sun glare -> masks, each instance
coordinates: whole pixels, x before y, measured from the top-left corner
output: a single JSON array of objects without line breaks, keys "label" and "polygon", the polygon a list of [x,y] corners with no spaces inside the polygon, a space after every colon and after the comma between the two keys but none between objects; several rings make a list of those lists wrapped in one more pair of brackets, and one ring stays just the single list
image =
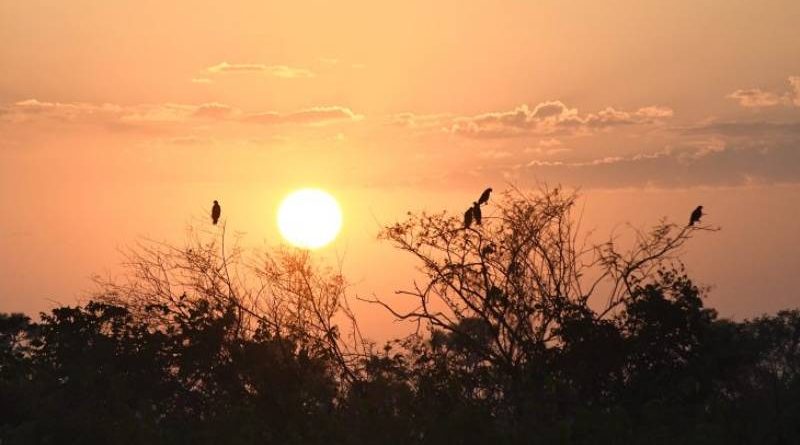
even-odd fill
[{"label": "sun glare", "polygon": [[278,210],[278,227],[282,236],[291,244],[300,248],[315,249],[325,246],[335,239],[342,226],[342,214],[339,204],[333,196],[323,190],[315,189],[302,189],[289,194],[282,202]]}]

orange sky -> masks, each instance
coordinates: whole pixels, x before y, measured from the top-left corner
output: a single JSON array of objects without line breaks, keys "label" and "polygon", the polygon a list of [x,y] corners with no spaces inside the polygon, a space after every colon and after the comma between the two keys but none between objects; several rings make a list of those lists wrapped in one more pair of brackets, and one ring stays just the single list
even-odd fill
[{"label": "orange sky", "polygon": [[[0,1],[0,208],[0,311],[35,311],[76,300],[92,273],[115,269],[118,248],[143,237],[181,241],[185,226],[206,215],[212,199],[219,199],[230,228],[244,233],[247,244],[261,246],[279,242],[273,214],[281,197],[299,186],[325,187],[342,201],[346,222],[340,240],[319,255],[345,255],[345,269],[358,292],[387,294],[409,282],[411,263],[374,239],[380,222],[390,223],[410,210],[443,208],[457,212],[486,186],[534,185],[538,179],[584,188],[587,224],[602,232],[622,221],[645,227],[664,215],[681,222],[701,202],[722,231],[692,242],[685,257],[695,278],[714,287],[709,300],[724,315],[740,317],[797,305],[800,181],[800,8],[798,1],[509,1],[293,2],[87,1]],[[374,316],[369,323],[374,331],[386,330],[386,319]]]}]

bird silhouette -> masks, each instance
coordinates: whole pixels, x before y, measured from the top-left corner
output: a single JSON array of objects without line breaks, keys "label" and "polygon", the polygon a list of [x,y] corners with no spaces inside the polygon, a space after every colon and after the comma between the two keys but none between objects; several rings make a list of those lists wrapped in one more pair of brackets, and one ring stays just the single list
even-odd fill
[{"label": "bird silhouette", "polygon": [[464,228],[469,228],[471,225],[473,221],[473,215],[474,207],[470,207],[464,214]]},{"label": "bird silhouette", "polygon": [[476,223],[476,224],[481,225],[482,223],[482,215],[479,203],[474,201],[472,211],[474,219]]},{"label": "bird silhouette", "polygon": [[496,251],[495,247],[493,243],[489,243],[481,249],[481,255],[485,257],[492,254]]},{"label": "bird silhouette", "polygon": [[690,221],[688,225],[692,226],[696,223],[700,222],[701,219],[703,215],[702,208],[703,210],[703,206],[701,205],[696,208],[692,213],[690,217]]},{"label": "bird silhouette", "polygon": [[492,188],[487,188],[480,196],[478,201],[478,205],[483,205],[487,203],[490,197],[491,191],[492,193]]},{"label": "bird silhouette", "polygon": [[221,213],[221,208],[217,200],[215,200],[214,199],[211,214],[212,222],[215,226],[216,225],[220,217]]}]

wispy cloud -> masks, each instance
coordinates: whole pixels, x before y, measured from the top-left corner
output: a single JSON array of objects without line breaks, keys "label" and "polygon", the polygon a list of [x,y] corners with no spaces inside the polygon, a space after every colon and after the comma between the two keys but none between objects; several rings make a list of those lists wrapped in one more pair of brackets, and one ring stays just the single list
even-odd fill
[{"label": "wispy cloud", "polygon": [[790,76],[788,79],[789,87],[789,91],[779,92],[767,91],[757,88],[743,89],[739,89],[727,95],[726,97],[737,101],[740,106],[747,108],[759,108],[772,107],[780,105],[791,106],[800,106],[800,76]]},{"label": "wispy cloud", "polygon": [[58,122],[70,124],[120,124],[133,125],[223,122],[242,122],[272,124],[319,125],[347,121],[358,121],[364,118],[347,107],[335,106],[316,107],[290,112],[265,111],[247,112],[223,103],[183,104],[168,103],[160,104],[147,104],[126,106],[114,104],[98,104],[82,102],[65,103],[40,101],[35,98],[6,105],[0,106],[0,122],[24,123],[44,121]]},{"label": "wispy cloud", "polygon": [[450,132],[468,137],[479,137],[498,138],[531,135],[544,135],[595,131],[620,126],[653,125],[673,116],[673,110],[667,107],[653,106],[644,107],[634,111],[617,110],[611,106],[594,113],[582,114],[575,108],[571,108],[560,101],[550,101],[540,103],[532,107],[524,104],[512,110],[486,113],[474,116],[455,118],[449,128]]},{"label": "wispy cloud", "polygon": [[629,154],[614,154],[609,151],[590,149],[550,152],[562,146],[554,139],[543,139],[537,146],[529,147],[510,159],[495,159],[479,154],[476,158],[482,159],[483,173],[488,176],[502,176],[512,181],[535,179],[540,181],[590,187],[638,187],[737,186],[755,183],[764,184],[800,183],[800,152],[796,149],[800,141],[800,121],[779,122],[766,120],[754,121],[737,121],[707,122],[663,133],[664,143],[661,147],[637,147],[642,141],[638,139],[630,141],[624,151]]},{"label": "wispy cloud", "polygon": [[432,129],[445,130],[454,116],[448,113],[432,114],[418,114],[411,112],[405,112],[388,116],[388,124],[413,129],[428,130]]},{"label": "wispy cloud", "polygon": [[99,123],[111,121],[128,122],[170,122],[183,121],[196,113],[200,106],[194,106],[170,103],[158,104],[147,104],[128,106],[106,103],[69,102],[69,103],[43,101],[35,99],[30,99],[3,106],[0,115],[0,119],[17,123],[44,120],[48,120],[69,123]]},{"label": "wispy cloud", "polygon": [[713,122],[685,128],[681,130],[683,134],[690,135],[719,135],[728,137],[745,138],[749,138],[757,140],[762,140],[768,138],[800,137],[800,121],[793,121],[785,122],[760,120],[761,121],[727,121]]},{"label": "wispy cloud", "polygon": [[278,124],[301,124],[320,125],[334,122],[349,121],[357,121],[363,119],[363,116],[356,114],[349,108],[337,106],[331,106],[327,107],[316,107],[288,113],[268,112],[250,114],[244,118],[247,121],[256,123],[273,125]]},{"label": "wispy cloud", "polygon": [[530,146],[524,149],[524,153],[529,154],[534,154],[548,156],[552,156],[567,153],[571,151],[571,149],[563,146],[563,144],[560,140],[553,138],[547,138],[545,139],[540,139],[535,146]]},{"label": "wispy cloud", "polygon": [[759,89],[740,89],[731,93],[725,97],[736,100],[742,107],[751,108],[769,107],[781,104],[782,97],[774,93],[763,91]]},{"label": "wispy cloud", "polygon": [[225,104],[217,103],[207,103],[196,106],[192,116],[218,120],[222,120],[235,117],[241,114],[241,111]]},{"label": "wispy cloud", "polygon": [[[583,112],[560,101],[548,101],[533,106],[523,105],[510,110],[466,116],[405,113],[391,116],[390,123],[411,130],[442,131],[470,139],[451,141],[463,165],[474,166],[474,176],[489,179],[501,177],[514,181],[538,180],[591,187],[615,187],[648,186],[668,187],[744,185],[754,183],[800,183],[800,152],[796,148],[800,142],[800,121],[761,115],[759,120],[709,120],[693,123],[670,123],[675,113],[668,107],[650,106],[627,110],[609,107],[592,112]],[[793,83],[800,86],[800,77]]]},{"label": "wispy cloud", "polygon": [[451,114],[419,114],[408,112],[394,115],[389,118],[391,124],[418,130],[439,130],[470,138],[505,138],[527,136],[540,136],[564,134],[589,133],[622,126],[643,126],[661,124],[675,114],[669,107],[657,106],[642,107],[634,111],[617,110],[611,106],[594,113],[582,114],[560,101],[546,101],[531,107],[525,103],[511,110],[491,112],[470,116],[455,116]]},{"label": "wispy cloud", "polygon": [[305,68],[292,67],[285,65],[246,64],[232,64],[224,61],[216,65],[206,68],[209,73],[217,74],[224,73],[261,73],[284,79],[309,78],[316,76],[314,72]]}]

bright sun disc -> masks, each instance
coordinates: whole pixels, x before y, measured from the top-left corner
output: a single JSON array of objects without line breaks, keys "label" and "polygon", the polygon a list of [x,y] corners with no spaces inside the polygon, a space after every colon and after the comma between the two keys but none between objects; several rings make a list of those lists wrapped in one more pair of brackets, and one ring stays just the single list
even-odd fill
[{"label": "bright sun disc", "polygon": [[303,248],[314,249],[322,247],[334,240],[342,227],[342,215],[339,205],[333,196],[322,190],[316,189],[302,189],[292,193],[285,198],[278,209],[278,225],[281,235],[292,245]]}]

